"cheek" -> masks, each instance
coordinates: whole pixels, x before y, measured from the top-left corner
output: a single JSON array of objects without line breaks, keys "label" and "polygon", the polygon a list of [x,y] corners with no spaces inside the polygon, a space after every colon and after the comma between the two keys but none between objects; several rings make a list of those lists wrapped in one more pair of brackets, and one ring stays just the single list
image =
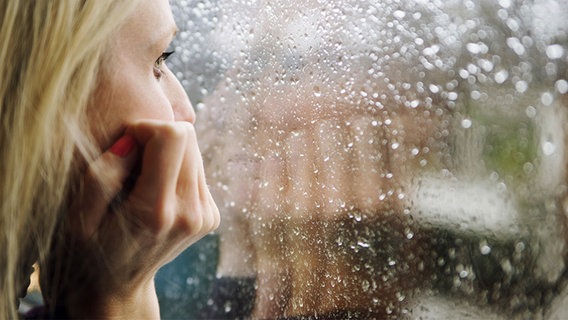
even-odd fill
[{"label": "cheek", "polygon": [[170,121],[174,121],[174,114],[172,108],[159,83],[154,78],[143,81],[137,81],[132,77],[124,79],[112,79],[115,81],[109,81],[95,91],[93,102],[89,108],[88,117],[89,124],[96,140],[103,149],[112,144],[112,142],[120,137],[129,124],[142,119],[150,119]]}]

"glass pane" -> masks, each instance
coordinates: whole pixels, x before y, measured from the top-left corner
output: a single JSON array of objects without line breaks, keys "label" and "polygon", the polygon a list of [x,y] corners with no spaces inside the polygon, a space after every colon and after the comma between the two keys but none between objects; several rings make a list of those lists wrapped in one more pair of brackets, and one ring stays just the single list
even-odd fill
[{"label": "glass pane", "polygon": [[254,0],[180,0],[172,3],[180,31],[171,67],[182,80],[198,113],[197,127],[209,183],[223,216],[220,229],[160,272],[157,282],[164,317],[337,319],[386,318],[452,319],[457,318],[488,319],[532,318],[559,319],[568,316],[566,278],[566,106],[568,102],[568,7],[563,1],[543,0],[528,1],[350,0],[266,1]]}]

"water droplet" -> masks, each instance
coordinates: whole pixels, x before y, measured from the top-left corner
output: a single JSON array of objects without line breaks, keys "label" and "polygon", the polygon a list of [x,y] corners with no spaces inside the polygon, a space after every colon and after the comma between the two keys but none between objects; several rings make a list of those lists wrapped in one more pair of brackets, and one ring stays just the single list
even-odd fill
[{"label": "water droplet", "polygon": [[554,143],[547,141],[543,143],[542,148],[544,155],[548,156],[552,155],[555,151],[556,147]]},{"label": "water droplet", "polygon": [[406,14],[407,13],[401,10],[397,10],[393,12],[393,16],[398,19],[401,19],[405,17]]},{"label": "water droplet", "polygon": [[479,54],[481,51],[480,45],[476,43],[468,43],[466,46],[466,48],[470,53],[475,54]]},{"label": "water droplet", "polygon": [[555,85],[556,89],[560,94],[564,94],[568,93],[568,81],[564,80],[565,79],[561,79],[557,81],[556,81]]},{"label": "water droplet", "polygon": [[369,281],[365,280],[363,280],[361,284],[363,291],[366,292],[369,290],[370,286],[370,285]]},{"label": "water droplet", "polygon": [[529,174],[533,172],[534,168],[534,165],[530,162],[526,162],[525,164],[524,162],[523,168],[523,172],[524,170],[525,174]]},{"label": "water droplet", "polygon": [[554,100],[554,99],[553,95],[549,92],[546,92],[541,95],[541,103],[542,101],[543,105],[548,106],[552,104]]},{"label": "water droplet", "polygon": [[432,56],[436,55],[439,51],[440,50],[440,46],[438,45],[433,45],[431,46],[426,48],[421,52],[425,55],[428,56]]},{"label": "water droplet", "polygon": [[526,115],[530,118],[534,118],[536,116],[537,112],[536,108],[532,106],[528,106],[525,111]]},{"label": "water droplet", "polygon": [[470,128],[472,126],[472,122],[471,120],[466,118],[467,119],[463,119],[461,123],[461,126],[466,129]]},{"label": "water droplet", "polygon": [[546,54],[549,59],[557,59],[561,58],[564,54],[564,49],[561,45],[555,44],[553,45],[551,45],[546,48]]},{"label": "water droplet", "polygon": [[315,86],[313,87],[314,95],[314,96],[319,97],[321,97],[321,90],[319,86]]},{"label": "water droplet", "polygon": [[509,8],[511,4],[510,0],[499,0],[498,2],[501,7],[505,8]]},{"label": "water droplet", "polygon": [[518,55],[520,56],[524,54],[526,50],[524,46],[517,37],[511,37],[506,40],[507,45]]},{"label": "water droplet", "polygon": [[495,81],[499,84],[500,84],[504,83],[507,79],[509,75],[508,71],[506,70],[502,70],[498,72],[497,72],[494,77]]},{"label": "water droplet", "polygon": [[528,88],[527,82],[520,80],[522,81],[517,81],[515,84],[515,88],[517,92],[522,93],[524,93]]}]

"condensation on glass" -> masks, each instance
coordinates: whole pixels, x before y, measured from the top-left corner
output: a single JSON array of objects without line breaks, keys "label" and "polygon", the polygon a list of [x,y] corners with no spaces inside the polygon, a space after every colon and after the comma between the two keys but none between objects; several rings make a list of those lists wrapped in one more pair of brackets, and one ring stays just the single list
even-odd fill
[{"label": "condensation on glass", "polygon": [[415,319],[560,319],[568,317],[567,254],[566,118],[568,103],[568,2],[557,0],[440,1],[306,0],[273,1],[247,0],[182,0],[172,3],[180,32],[174,45],[177,56],[170,65],[187,90],[198,113],[197,127],[209,183],[222,213],[220,231],[193,250],[191,272],[181,259],[160,278],[161,301],[172,306],[161,311],[165,316],[212,315],[231,317],[315,319],[408,318]]}]

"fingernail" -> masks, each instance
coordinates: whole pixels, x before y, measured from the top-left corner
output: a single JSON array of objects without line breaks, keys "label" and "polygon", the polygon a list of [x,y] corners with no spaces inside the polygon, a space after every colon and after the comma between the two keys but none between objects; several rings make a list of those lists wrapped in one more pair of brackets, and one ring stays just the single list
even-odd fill
[{"label": "fingernail", "polygon": [[133,149],[136,143],[135,139],[132,136],[128,135],[124,135],[115,142],[110,149],[110,152],[120,157],[126,157]]}]

